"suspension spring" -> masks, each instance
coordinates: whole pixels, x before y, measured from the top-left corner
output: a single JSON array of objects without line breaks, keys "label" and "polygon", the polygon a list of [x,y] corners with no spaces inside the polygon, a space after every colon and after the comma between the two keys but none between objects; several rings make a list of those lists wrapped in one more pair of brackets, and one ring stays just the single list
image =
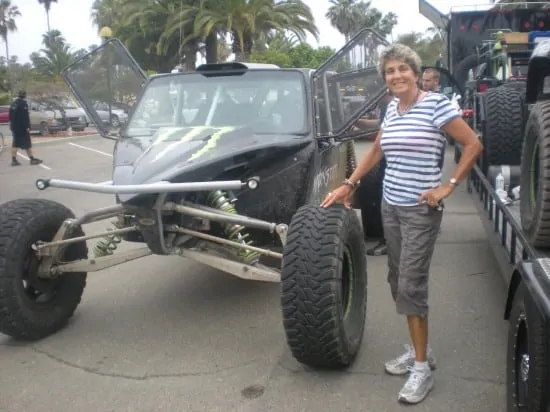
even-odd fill
[{"label": "suspension spring", "polygon": [[[98,241],[94,247],[94,254],[96,258],[112,255],[122,241],[122,236],[115,234],[105,235],[100,241]],[[124,222],[120,222],[111,222],[116,229],[120,229],[124,227]]]},{"label": "suspension spring", "polygon": [[[219,190],[217,191],[211,192],[207,198],[207,202],[213,207],[217,208],[223,212],[237,214],[237,210],[234,206],[234,201],[229,198],[227,194]],[[228,239],[246,245],[252,245],[251,241],[246,242],[249,235],[245,231],[246,227],[236,224],[227,223],[223,225],[224,231]],[[259,259],[260,253],[246,249],[238,249],[237,256],[243,260],[247,264],[255,264]]]}]

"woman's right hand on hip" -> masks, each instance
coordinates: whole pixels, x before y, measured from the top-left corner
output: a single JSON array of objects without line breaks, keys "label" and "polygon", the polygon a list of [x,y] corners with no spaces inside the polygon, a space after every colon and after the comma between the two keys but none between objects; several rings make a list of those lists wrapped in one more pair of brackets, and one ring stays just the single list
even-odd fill
[{"label": "woman's right hand on hip", "polygon": [[349,196],[351,192],[351,188],[347,185],[341,185],[333,191],[329,192],[321,204],[321,207],[325,208],[330,206],[336,203],[343,203],[346,208],[351,208]]}]

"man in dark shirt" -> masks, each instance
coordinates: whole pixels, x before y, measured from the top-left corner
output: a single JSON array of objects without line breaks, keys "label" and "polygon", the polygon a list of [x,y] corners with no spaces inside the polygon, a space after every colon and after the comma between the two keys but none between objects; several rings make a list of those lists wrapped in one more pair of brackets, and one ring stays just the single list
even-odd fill
[{"label": "man in dark shirt", "polygon": [[33,156],[31,139],[30,134],[30,117],[28,104],[26,100],[26,91],[20,91],[17,98],[12,103],[9,110],[9,117],[10,129],[12,133],[12,147],[11,151],[12,157],[12,166],[17,166],[21,164],[17,159],[17,152],[19,148],[26,151],[30,160],[30,165],[36,165],[42,163],[42,160],[38,159]]}]

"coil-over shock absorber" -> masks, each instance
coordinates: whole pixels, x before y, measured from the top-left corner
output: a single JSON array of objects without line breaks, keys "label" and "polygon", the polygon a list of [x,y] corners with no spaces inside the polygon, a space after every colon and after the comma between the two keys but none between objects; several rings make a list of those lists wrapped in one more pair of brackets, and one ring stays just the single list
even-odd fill
[{"label": "coil-over shock absorber", "polygon": [[[219,190],[210,193],[207,198],[207,201],[211,206],[227,213],[237,214],[236,208],[234,206],[234,201],[229,198],[227,194]],[[248,235],[245,231],[245,227],[240,225],[228,223],[222,223],[225,233],[229,240],[235,241],[244,245],[249,245],[253,243],[251,241],[247,242]],[[238,249],[237,256],[243,260],[247,264],[255,264],[259,259],[260,253],[246,249]]]},{"label": "coil-over shock absorber", "polygon": [[[102,240],[98,241],[94,247],[94,253],[96,258],[112,255],[122,241],[122,236],[115,234],[110,234],[103,237]],[[125,226],[124,222],[116,221],[112,223],[115,229],[120,229]]]}]

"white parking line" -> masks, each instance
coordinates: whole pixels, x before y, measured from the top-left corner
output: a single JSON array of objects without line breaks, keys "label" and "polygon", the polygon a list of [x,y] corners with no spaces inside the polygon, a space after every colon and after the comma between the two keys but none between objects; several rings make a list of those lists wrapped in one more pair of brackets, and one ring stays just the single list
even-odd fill
[{"label": "white parking line", "polygon": [[[45,165],[41,163],[41,164],[37,165],[47,170],[51,170],[51,168],[50,167]],[[19,156],[29,161],[31,160],[26,156],[19,153],[18,154]]]},{"label": "white parking line", "polygon": [[80,145],[72,142],[68,142],[68,144],[82,149],[90,151],[109,157],[113,157],[113,155],[109,153],[105,152],[95,149]]}]

